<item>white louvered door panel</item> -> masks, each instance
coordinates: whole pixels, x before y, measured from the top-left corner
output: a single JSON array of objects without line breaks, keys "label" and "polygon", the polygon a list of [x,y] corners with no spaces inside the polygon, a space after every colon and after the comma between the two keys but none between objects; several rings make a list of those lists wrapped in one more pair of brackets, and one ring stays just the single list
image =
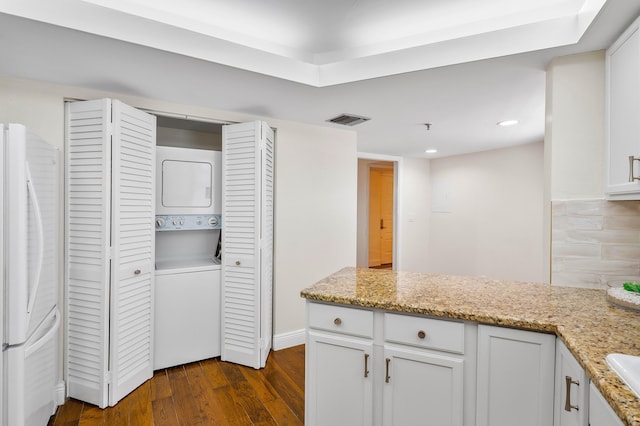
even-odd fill
[{"label": "white louvered door panel", "polygon": [[[265,320],[271,323],[271,315],[264,312],[261,291],[261,238],[264,222],[261,215],[262,195],[262,166],[261,153],[264,146],[260,141],[263,127],[268,128],[265,122],[250,122],[224,126],[223,133],[222,166],[223,186],[222,195],[223,203],[222,212],[224,225],[222,261],[222,318],[221,359],[256,368],[264,367],[264,360],[261,354],[265,339],[261,332],[272,327],[264,325]],[[269,312],[272,306],[269,296]],[[271,334],[268,338],[270,348]],[[272,229],[266,232],[272,234]]]},{"label": "white louvered door panel", "polygon": [[264,367],[272,344],[272,306],[273,302],[272,293],[273,269],[273,250],[274,192],[274,131],[263,122],[261,136],[261,160],[262,164],[261,171],[261,230],[260,273],[261,307],[261,338],[260,359],[261,367]]},{"label": "white louvered door panel", "polygon": [[66,106],[66,222],[65,226],[66,268],[66,331],[65,335],[66,357],[65,366],[68,396],[103,407],[108,404],[108,345],[109,329],[108,325],[109,311],[109,256],[111,219],[110,176],[111,151],[110,136],[111,111],[109,99],[69,103]]},{"label": "white louvered door panel", "polygon": [[110,389],[109,404],[113,405],[153,375],[152,349],[153,317],[154,246],[155,242],[154,213],[155,201],[154,194],[156,117],[113,100],[112,221],[112,239],[113,255],[111,273],[111,336],[110,347],[112,382]]}]

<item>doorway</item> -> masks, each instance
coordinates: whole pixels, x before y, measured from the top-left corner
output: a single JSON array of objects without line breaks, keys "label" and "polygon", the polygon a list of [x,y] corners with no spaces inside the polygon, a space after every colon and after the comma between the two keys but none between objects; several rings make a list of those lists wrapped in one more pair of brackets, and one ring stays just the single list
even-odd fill
[{"label": "doorway", "polygon": [[398,226],[396,222],[397,198],[397,165],[395,161],[386,161],[386,159],[373,159],[359,158],[358,166],[358,266],[379,269],[397,269],[396,239]]}]

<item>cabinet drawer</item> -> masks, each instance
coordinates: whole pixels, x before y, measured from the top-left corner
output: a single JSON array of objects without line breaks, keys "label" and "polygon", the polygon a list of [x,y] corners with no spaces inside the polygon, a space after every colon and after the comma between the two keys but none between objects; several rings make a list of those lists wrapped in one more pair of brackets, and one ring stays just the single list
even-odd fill
[{"label": "cabinet drawer", "polygon": [[464,354],[464,324],[459,322],[417,317],[386,313],[384,319],[384,341],[446,351],[460,354]]},{"label": "cabinet drawer", "polygon": [[370,338],[373,338],[373,312],[371,311],[352,308],[314,303],[307,303],[309,323],[309,327],[312,328]]}]

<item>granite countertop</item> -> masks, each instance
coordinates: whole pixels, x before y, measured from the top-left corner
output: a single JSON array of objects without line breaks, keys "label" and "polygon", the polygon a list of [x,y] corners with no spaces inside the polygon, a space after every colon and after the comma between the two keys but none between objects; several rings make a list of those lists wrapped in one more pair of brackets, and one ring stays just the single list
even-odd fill
[{"label": "granite countertop", "polygon": [[640,313],[616,307],[606,301],[606,292],[602,290],[551,286],[547,284],[497,280],[480,277],[455,276],[357,268],[344,268],[301,292],[302,297],[311,300],[463,320],[555,334],[561,338],[614,410],[627,425],[640,426],[640,401],[607,365],[604,357],[610,353],[621,353],[640,356]]}]

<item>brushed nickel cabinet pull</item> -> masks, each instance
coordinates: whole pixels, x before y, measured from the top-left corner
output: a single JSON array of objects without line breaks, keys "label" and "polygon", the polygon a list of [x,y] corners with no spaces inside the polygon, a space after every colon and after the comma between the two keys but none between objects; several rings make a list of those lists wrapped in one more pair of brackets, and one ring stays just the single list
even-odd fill
[{"label": "brushed nickel cabinet pull", "polygon": [[580,385],[578,381],[574,381],[570,376],[565,376],[566,390],[565,408],[564,406],[565,411],[569,412],[573,409],[574,409],[579,412],[579,408],[578,405],[571,405],[571,385],[574,384],[578,386]]},{"label": "brushed nickel cabinet pull", "polygon": [[364,377],[367,378],[369,374],[368,365],[369,354],[364,353]]},{"label": "brushed nickel cabinet pull", "polygon": [[628,157],[629,165],[629,182],[633,182],[636,180],[640,180],[640,176],[636,176],[634,173],[634,164],[635,160],[640,162],[640,158],[632,155]]},{"label": "brushed nickel cabinet pull", "polygon": [[338,318],[335,318],[333,322],[334,322],[334,324],[338,326],[341,325],[342,321],[341,318],[337,317]]},{"label": "brushed nickel cabinet pull", "polygon": [[235,263],[236,266],[240,266],[241,264],[241,263],[238,259]]},{"label": "brushed nickel cabinet pull", "polygon": [[141,274],[141,270],[140,269],[136,269],[134,272],[135,275],[137,275]]},{"label": "brushed nickel cabinet pull", "polygon": [[417,333],[419,339],[424,339],[426,337],[426,333],[422,330],[418,331],[418,335]]},{"label": "brushed nickel cabinet pull", "polygon": [[385,381],[385,383],[389,383],[390,379],[389,370],[389,366],[391,361],[390,358],[386,358],[385,362],[386,366]]}]

